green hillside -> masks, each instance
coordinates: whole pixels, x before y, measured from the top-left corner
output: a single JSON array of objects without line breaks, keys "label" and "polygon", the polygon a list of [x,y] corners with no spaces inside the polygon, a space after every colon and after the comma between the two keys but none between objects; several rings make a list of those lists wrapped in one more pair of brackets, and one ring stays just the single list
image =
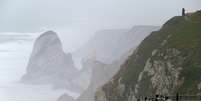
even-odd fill
[{"label": "green hillside", "polygon": [[129,58],[122,66],[120,71],[116,74],[112,80],[102,87],[102,89],[105,94],[107,101],[130,101],[135,98],[139,98],[141,96],[151,96],[157,93],[169,95],[173,95],[178,92],[182,94],[186,94],[191,95],[201,94],[201,89],[199,89],[199,83],[201,86],[201,11],[198,11],[192,14],[188,14],[185,16],[177,16],[172,18],[164,24],[160,30],[152,33],[146,38],[142,42],[134,52]]}]

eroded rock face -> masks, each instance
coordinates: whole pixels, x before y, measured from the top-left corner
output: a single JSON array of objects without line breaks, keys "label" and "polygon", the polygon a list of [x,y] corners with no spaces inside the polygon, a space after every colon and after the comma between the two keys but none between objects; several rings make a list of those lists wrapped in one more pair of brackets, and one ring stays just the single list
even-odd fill
[{"label": "eroded rock face", "polygon": [[[81,95],[76,101],[94,101],[95,99],[95,93],[97,89],[103,85],[112,78],[113,75],[117,72],[119,68],[119,64],[118,63],[112,64],[105,64],[101,62],[94,60],[90,60],[90,59],[86,61],[83,64],[84,67],[91,68],[91,76],[90,83],[88,87]],[[99,99],[103,99],[105,98],[101,98]],[[100,93],[102,94],[101,91]]]},{"label": "eroded rock face", "polygon": [[[175,92],[172,92],[184,81],[180,80],[179,76],[182,69],[182,65],[184,61],[185,58],[180,56],[180,51],[177,50],[173,48],[174,49],[168,49],[164,51],[166,52],[157,53],[156,52],[154,56],[152,53],[152,58],[148,58],[148,59],[146,62],[144,69],[140,74],[138,78],[138,83],[135,85],[137,85],[135,89],[136,92],[134,93],[138,93],[138,90],[139,92],[141,88],[139,86],[142,81],[146,79],[145,78],[149,77],[150,79],[152,89],[155,89],[155,93],[169,95]],[[160,58],[158,59],[154,59],[154,57]],[[141,85],[142,88],[145,85]]]},{"label": "eroded rock face", "polygon": [[107,83],[101,88],[104,93],[96,93],[100,95],[101,99],[104,94],[106,97],[106,101],[135,101],[141,97],[152,96],[156,94],[169,95],[174,95],[177,93],[184,95],[201,95],[201,88],[200,84],[201,78],[201,60],[200,62],[201,54],[201,41],[192,41],[195,40],[200,40],[201,36],[200,32],[201,30],[198,26],[200,26],[201,24],[200,20],[194,18],[196,17],[200,17],[201,11],[197,11],[187,18],[198,21],[194,23],[188,21],[182,16],[178,16],[174,17],[165,23],[159,31],[153,32],[141,42],[137,49],[133,53],[121,67],[120,71]]},{"label": "eroded rock face", "polygon": [[68,81],[69,81],[72,79],[73,75],[76,75],[77,71],[76,67],[75,69],[73,63],[71,53],[67,54],[63,52],[62,45],[60,40],[56,33],[52,31],[47,31],[37,38],[34,44],[33,50],[31,54],[31,56],[28,63],[27,70],[26,74],[22,77],[21,81],[24,83],[37,84],[54,84],[57,86],[64,86],[68,85]]},{"label": "eroded rock face", "polygon": [[[122,56],[120,60],[116,61],[111,64],[106,64],[96,60],[90,59],[83,61],[83,70],[85,70],[81,73],[86,73],[91,75],[89,75],[90,80],[88,81],[90,81],[88,86],[82,94],[81,92],[81,94],[76,101],[93,101],[97,100],[102,101],[107,101],[106,96],[102,88],[99,89],[99,87],[100,87],[110,80],[116,72],[120,69],[120,65],[124,62],[127,57],[130,56],[132,50]],[[125,88],[125,86],[121,84],[119,88],[123,91]],[[101,91],[98,92],[98,96],[96,95],[96,91],[97,89]],[[86,80],[82,82],[89,83]]]}]

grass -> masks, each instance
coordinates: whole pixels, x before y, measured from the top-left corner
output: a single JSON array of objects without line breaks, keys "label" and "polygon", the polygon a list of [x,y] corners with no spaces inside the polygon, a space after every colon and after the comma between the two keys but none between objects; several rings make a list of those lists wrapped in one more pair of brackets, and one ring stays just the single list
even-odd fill
[{"label": "grass", "polygon": [[[188,17],[189,20],[186,20],[186,16],[178,16],[174,17],[165,23],[162,28],[158,31],[152,33],[139,45],[137,54],[137,58],[136,59],[136,54],[128,59],[126,66],[127,69],[122,73],[123,81],[126,85],[131,86],[135,85],[137,81],[138,77],[140,73],[144,68],[146,62],[149,57],[151,57],[151,54],[154,49],[159,49],[160,53],[161,52],[166,49],[171,48],[175,48],[181,51],[183,55],[183,56],[187,56],[188,59],[185,62],[182,66],[183,67],[183,71],[181,73],[180,77],[185,77],[185,82],[184,80],[183,86],[180,87],[179,91],[186,93],[187,92],[191,92],[196,89],[195,87],[201,77],[201,25],[201,11],[199,11]],[[166,45],[162,47],[160,44],[166,39],[168,41]],[[167,38],[170,34],[171,36],[168,40]]]},{"label": "grass", "polygon": [[[156,60],[162,60],[161,57],[157,56],[158,51],[159,52],[163,53],[166,49],[173,48],[174,48],[180,51],[180,56],[185,57],[185,59],[182,65],[182,70],[180,76],[179,74],[180,79],[184,79],[184,81],[182,85],[178,88],[174,90],[175,94],[176,92],[180,92],[183,94],[191,94],[189,95],[195,94],[200,91],[197,90],[197,85],[201,80],[201,11],[199,11],[189,16],[178,16],[174,17],[166,22],[159,31],[152,32],[148,37],[144,39],[138,47],[137,52],[130,56],[127,61],[123,64],[119,72],[114,76],[112,81],[103,86],[103,89],[106,94],[106,96],[109,100],[120,101],[128,101],[128,97],[131,91],[134,92],[135,87],[134,89],[136,82],[137,84],[138,77],[140,73],[144,68],[146,62],[148,58],[151,58],[151,61]],[[153,95],[155,91],[152,87],[149,76],[147,75],[146,75],[142,77],[142,82],[140,82],[140,90],[137,96],[149,95]],[[121,81],[125,86],[126,87],[123,96],[120,95],[118,89],[118,84],[120,77],[122,81]],[[158,49],[156,56],[152,56],[152,52],[154,49]],[[167,40],[167,44],[161,47],[161,43],[165,40]],[[177,62],[178,57],[174,57],[174,60]],[[168,39],[168,36],[172,36],[170,37]]]}]

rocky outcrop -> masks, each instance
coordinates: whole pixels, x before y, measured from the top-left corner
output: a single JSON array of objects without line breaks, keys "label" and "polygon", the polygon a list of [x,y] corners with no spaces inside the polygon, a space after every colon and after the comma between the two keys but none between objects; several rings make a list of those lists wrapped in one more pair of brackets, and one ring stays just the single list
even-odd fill
[{"label": "rocky outcrop", "polygon": [[95,93],[97,88],[100,87],[112,78],[113,75],[117,72],[119,68],[119,64],[115,63],[117,64],[105,64],[95,60],[88,60],[83,63],[84,68],[85,67],[90,67],[92,71],[91,72],[91,76],[90,83],[88,87],[81,95],[76,101],[94,101],[94,99]]},{"label": "rocky outcrop", "polygon": [[[107,30],[98,32],[89,42],[85,47],[74,54],[77,55],[82,56],[84,61],[82,65],[83,65],[84,71],[87,67],[87,71],[83,72],[81,73],[86,74],[87,73],[91,74],[91,77],[88,88],[85,90],[77,100],[78,101],[94,101],[94,98],[96,90],[110,80],[113,76],[119,69],[121,64],[132,54],[132,52],[140,41],[144,39],[151,31],[156,30],[160,27],[152,26],[136,26],[129,30]],[[89,81],[85,81],[87,85],[87,83]]]},{"label": "rocky outcrop", "polygon": [[[200,22],[201,15],[201,11],[198,11],[189,16],[181,16],[174,17],[165,23],[162,28],[158,31],[152,32],[149,36],[144,39],[138,47],[122,66],[118,73],[106,84],[99,89],[96,93],[96,101],[100,99],[104,99],[104,101],[135,101],[141,97],[146,96],[152,96],[156,94],[170,95],[174,95],[178,93],[185,95],[197,95],[201,94],[200,86],[201,78],[201,60],[201,40],[200,42],[201,34],[201,30],[199,26],[201,26],[201,20]],[[188,17],[189,20],[186,20],[186,17]]]},{"label": "rocky outcrop", "polygon": [[22,77],[21,81],[24,83],[35,84],[52,84],[56,87],[64,87],[64,88],[69,85],[69,81],[71,81],[75,74],[76,75],[78,71],[77,70],[74,66],[72,59],[72,57],[70,53],[67,54],[63,52],[62,45],[60,40],[56,33],[52,31],[48,31],[44,33],[37,38],[34,45],[33,50],[30,57],[29,62],[27,66],[26,74]]},{"label": "rocky outcrop", "polygon": [[[89,84],[85,91],[81,93],[81,96],[75,101],[94,101],[94,98],[96,90],[101,90],[99,95],[103,94],[104,93],[102,89],[99,89],[99,87],[100,87],[110,80],[116,72],[120,69],[120,65],[132,54],[133,49],[131,49],[131,50],[122,56],[120,60],[116,61],[111,64],[105,64],[99,61],[91,59],[85,60],[84,59],[83,64],[82,62],[83,67],[82,71],[83,70],[80,75],[81,76],[86,78],[90,78],[89,81],[85,79],[84,81],[79,84],[83,85],[83,82],[85,82],[84,85],[89,83]],[[98,100],[102,101],[103,100],[104,100],[106,96],[99,98],[99,96],[97,96]],[[77,83],[79,82],[74,82]],[[88,75],[89,74],[91,75]]]},{"label": "rocky outcrop", "polygon": [[[88,60],[84,62],[83,67],[91,67],[92,70],[91,75],[91,81],[89,86],[81,95],[77,100],[78,101],[93,101],[97,98],[99,100],[105,100],[105,96],[104,96],[100,98],[97,96],[94,100],[95,93],[98,88],[100,91],[99,93],[101,93],[98,95],[104,94],[103,90],[101,90],[99,88],[100,87],[110,80],[116,72],[120,69],[120,65],[132,54],[132,52],[135,48],[134,46],[140,43],[138,42],[144,39],[143,38],[147,35],[148,35],[150,30],[155,30],[159,27],[149,26],[137,26],[132,29],[132,30],[123,33],[115,33],[112,31],[103,31],[104,33],[108,32],[107,33],[113,36],[114,36],[115,40],[113,41],[120,41],[118,46],[116,46],[117,44],[106,46],[113,48],[111,51],[100,53],[96,51],[97,52],[93,58],[93,54],[88,57],[93,59],[85,59]],[[101,34],[98,34],[99,37],[95,37],[96,40],[94,41],[98,41],[98,43],[94,42],[92,43],[97,47],[101,46],[103,48],[102,44],[108,42],[108,44],[103,44],[106,45],[110,44],[109,40],[114,40],[110,38],[112,37],[105,38],[109,41],[98,40],[100,39],[98,38],[102,39]],[[103,60],[102,62],[100,57],[102,53],[102,56],[106,56],[106,54],[110,62],[105,62],[108,64],[105,64]],[[109,55],[110,53],[111,52],[113,53],[111,54],[117,54],[118,51],[118,58],[116,58],[115,55],[113,56]],[[121,86],[122,90],[124,88],[123,85]],[[105,59],[101,58],[106,61],[107,61],[106,57]],[[109,48],[105,50],[109,50],[111,49]],[[116,59],[112,59],[114,56],[115,58]],[[140,33],[144,33],[140,35],[139,36]],[[101,51],[99,48],[98,51]],[[112,58],[109,59],[109,56],[110,57]],[[102,51],[106,51],[104,50],[102,50]],[[98,61],[95,60],[97,59]]]},{"label": "rocky outcrop", "polygon": [[[169,95],[173,94],[175,89],[179,87],[183,81],[182,79],[180,80],[179,76],[182,70],[182,65],[184,62],[185,58],[181,56],[180,55],[180,51],[177,50],[173,48],[174,49],[169,49],[165,50],[165,55],[164,52],[159,53],[155,53],[157,54],[150,56],[153,58],[148,58],[148,59],[145,64],[144,69],[139,75],[137,83],[135,89],[135,93],[139,93],[137,92],[140,91],[141,87],[146,86],[142,84],[141,84],[145,78],[150,77],[151,89],[154,89],[156,94],[164,94]],[[160,58],[160,60],[156,59],[152,59],[155,57]]]}]

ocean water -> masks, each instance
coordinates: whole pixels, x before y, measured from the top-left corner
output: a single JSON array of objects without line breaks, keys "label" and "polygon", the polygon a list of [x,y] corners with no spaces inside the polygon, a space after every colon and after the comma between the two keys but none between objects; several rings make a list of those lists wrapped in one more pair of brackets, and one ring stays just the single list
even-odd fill
[{"label": "ocean water", "polygon": [[19,36],[17,40],[13,40],[16,36],[11,38],[11,40],[6,40],[7,37],[5,37],[4,42],[1,42],[2,38],[0,38],[0,101],[56,101],[57,98],[64,93],[66,93],[75,98],[79,95],[66,90],[53,90],[51,86],[52,85],[27,85],[19,83],[19,81],[22,76],[25,72],[26,70],[26,66],[28,62],[31,51],[33,47],[34,40],[37,36],[38,35],[33,35],[26,39],[26,36],[20,39]]}]

